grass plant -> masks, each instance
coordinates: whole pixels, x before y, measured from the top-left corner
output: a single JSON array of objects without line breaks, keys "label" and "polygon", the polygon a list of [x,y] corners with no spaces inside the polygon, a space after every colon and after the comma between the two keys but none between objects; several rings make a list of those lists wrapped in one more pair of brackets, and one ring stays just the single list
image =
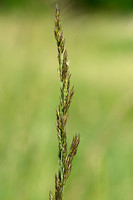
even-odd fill
[{"label": "grass plant", "polygon": [[[69,117],[67,123],[67,145],[71,144],[72,133],[77,132],[84,133],[77,156],[74,160],[71,174],[66,183],[63,195],[63,200],[126,200],[132,200],[133,194],[133,83],[133,19],[131,15],[117,16],[110,13],[85,13],[78,16],[65,9],[63,13],[63,22],[68,52],[68,56],[70,61],[71,81],[75,86],[75,92],[69,112]],[[57,157],[58,151],[56,138],[55,121],[54,113],[58,103],[59,83],[56,76],[56,67],[57,65],[55,49],[56,47],[52,31],[53,23],[53,9],[42,15],[31,15],[31,9],[26,16],[25,12],[0,13],[0,124],[0,200],[40,200],[49,199],[48,194],[49,188],[54,192],[54,173],[58,172]]]},{"label": "grass plant", "polygon": [[51,191],[49,194],[49,199],[52,200],[62,200],[63,193],[63,189],[71,171],[73,158],[75,157],[80,140],[80,136],[76,134],[73,138],[69,153],[67,153],[67,144],[66,125],[68,117],[68,112],[72,99],[74,92],[74,88],[73,86],[70,90],[70,81],[71,75],[69,71],[69,65],[68,60],[67,51],[65,48],[65,42],[63,37],[63,33],[61,25],[60,16],[60,11],[58,5],[56,5],[55,24],[55,28],[54,32],[56,41],[57,42],[58,56],[59,67],[58,70],[58,75],[60,83],[60,93],[61,91],[60,97],[60,101],[57,110],[56,109],[57,129],[58,144],[59,150],[58,157],[59,169],[58,174],[59,175],[55,174],[55,195],[53,195]]}]

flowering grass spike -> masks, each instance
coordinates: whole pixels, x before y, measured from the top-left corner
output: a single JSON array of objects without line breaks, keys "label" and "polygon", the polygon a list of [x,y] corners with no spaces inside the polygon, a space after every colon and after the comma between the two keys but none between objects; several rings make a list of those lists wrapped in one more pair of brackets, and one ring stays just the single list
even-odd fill
[{"label": "flowering grass spike", "polygon": [[60,101],[58,107],[56,111],[57,125],[57,132],[59,152],[58,155],[59,169],[58,174],[55,174],[55,194],[53,195],[51,191],[49,194],[49,200],[62,200],[64,186],[71,172],[73,158],[75,157],[80,140],[80,136],[76,134],[73,138],[69,153],[67,153],[67,144],[66,129],[66,125],[68,117],[68,112],[72,99],[74,92],[74,88],[73,86],[70,90],[70,81],[71,75],[69,71],[68,58],[67,51],[65,48],[65,43],[62,30],[60,18],[60,11],[58,6],[56,4],[55,24],[55,28],[54,32],[56,41],[57,41],[58,55],[58,60],[59,64],[58,71],[58,75],[60,82],[60,93],[61,91],[60,97]]}]

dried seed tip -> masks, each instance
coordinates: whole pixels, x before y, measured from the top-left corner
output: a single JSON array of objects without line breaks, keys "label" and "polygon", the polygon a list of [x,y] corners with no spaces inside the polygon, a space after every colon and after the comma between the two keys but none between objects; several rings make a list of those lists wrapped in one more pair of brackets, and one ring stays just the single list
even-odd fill
[{"label": "dried seed tip", "polygon": [[56,12],[55,16],[58,20],[58,18],[60,15],[60,10],[58,5],[56,3]]},{"label": "dried seed tip", "polygon": [[59,13],[60,15],[60,10],[58,4],[56,4],[56,13]]},{"label": "dried seed tip", "polygon": [[49,193],[49,200],[54,200],[54,197],[51,191]]},{"label": "dried seed tip", "polygon": [[60,15],[60,11],[58,5],[56,5],[56,9],[55,18],[55,28],[54,32],[57,43],[61,43],[59,42],[60,40],[60,36],[61,28]]}]

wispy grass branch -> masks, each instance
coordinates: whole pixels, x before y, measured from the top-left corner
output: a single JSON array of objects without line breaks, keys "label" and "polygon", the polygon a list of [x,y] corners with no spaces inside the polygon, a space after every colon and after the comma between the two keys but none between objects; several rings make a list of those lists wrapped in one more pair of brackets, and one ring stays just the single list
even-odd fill
[{"label": "wispy grass branch", "polygon": [[59,150],[58,156],[59,168],[58,174],[59,175],[55,174],[55,192],[54,196],[50,191],[49,195],[49,199],[52,200],[62,200],[64,186],[71,172],[73,158],[75,157],[80,140],[80,136],[76,134],[73,138],[69,153],[67,153],[67,144],[66,125],[68,117],[68,111],[71,104],[72,99],[74,92],[74,87],[70,88],[70,81],[71,75],[69,71],[69,68],[67,51],[65,48],[65,41],[63,35],[62,26],[61,28],[60,11],[58,5],[56,5],[55,24],[55,29],[54,31],[56,42],[57,40],[58,58],[59,65],[58,70],[58,75],[60,82],[60,101],[58,107],[56,111],[57,127],[57,134],[58,140],[59,146],[58,144]]}]

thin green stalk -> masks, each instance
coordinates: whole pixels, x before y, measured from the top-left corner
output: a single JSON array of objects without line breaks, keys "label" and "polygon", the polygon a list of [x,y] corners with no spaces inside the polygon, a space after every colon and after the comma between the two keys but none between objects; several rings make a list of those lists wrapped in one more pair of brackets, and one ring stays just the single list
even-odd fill
[{"label": "thin green stalk", "polygon": [[63,32],[61,26],[60,15],[60,11],[58,5],[56,5],[55,24],[55,28],[54,32],[56,41],[57,42],[58,56],[59,67],[58,68],[58,75],[60,82],[60,101],[58,107],[56,111],[57,125],[57,132],[59,152],[58,154],[59,170],[58,174],[59,175],[55,174],[55,195],[53,195],[50,191],[49,195],[49,199],[52,200],[62,200],[63,190],[66,182],[69,176],[71,171],[73,158],[75,157],[80,140],[80,136],[76,134],[73,138],[69,153],[67,153],[67,145],[66,128],[66,124],[68,117],[68,112],[72,99],[74,92],[74,88],[73,86],[70,90],[70,81],[71,75],[69,71],[69,68],[67,51],[65,48],[65,44],[63,36]]}]

